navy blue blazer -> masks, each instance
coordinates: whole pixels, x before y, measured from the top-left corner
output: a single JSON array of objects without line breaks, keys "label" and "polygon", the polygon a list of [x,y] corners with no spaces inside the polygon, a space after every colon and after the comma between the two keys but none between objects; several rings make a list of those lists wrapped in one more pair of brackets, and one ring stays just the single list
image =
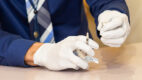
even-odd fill
[{"label": "navy blue blazer", "polygon": [[[27,51],[31,45],[35,42],[33,38],[33,32],[32,27],[30,27],[28,22],[26,9],[25,0],[0,0],[0,65],[15,66],[22,66],[26,67],[27,66],[24,62],[24,57]],[[82,1],[84,0],[48,0],[48,9],[51,14],[51,20],[52,18],[54,33],[56,43],[57,42],[67,37],[68,36],[78,35],[82,35],[86,34],[87,30],[88,30],[86,17],[84,13],[84,11],[82,11]],[[89,3],[90,9],[90,10],[95,19],[96,25],[98,25],[98,15],[102,12],[106,10],[116,10],[126,14],[129,16],[128,8],[126,4],[125,0],[87,0],[88,5]]]}]

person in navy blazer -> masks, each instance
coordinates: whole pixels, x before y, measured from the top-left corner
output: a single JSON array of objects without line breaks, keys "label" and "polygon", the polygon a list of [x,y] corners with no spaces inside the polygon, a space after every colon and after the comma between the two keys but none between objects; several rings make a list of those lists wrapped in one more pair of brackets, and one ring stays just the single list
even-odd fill
[{"label": "person in navy blazer", "polygon": [[[0,0],[0,65],[13,66],[20,66],[24,67],[35,66],[27,62],[25,62],[25,56],[28,52],[34,45],[39,44],[44,45],[43,48],[49,46],[48,44],[38,42],[34,40],[34,36],[33,34],[34,32],[31,26],[29,26],[26,8],[26,5],[25,0]],[[119,47],[122,45],[130,31],[129,21],[129,11],[127,6],[125,0],[86,0],[88,4],[90,7],[90,11],[92,15],[95,19],[95,21],[97,28],[97,32],[98,36],[103,43],[108,46],[113,47]],[[84,10],[82,12],[82,8],[83,4],[82,5],[83,0],[47,0],[48,7],[48,11],[50,12],[53,25],[54,35],[56,44],[57,43],[62,42],[63,45],[69,43],[75,44],[69,39],[84,39],[85,36],[80,37],[77,35],[85,35],[87,31],[88,31],[88,26],[86,16]],[[84,66],[80,64],[81,65],[78,64],[74,61],[75,66],[71,67],[65,67],[63,68],[58,65],[60,67],[56,68],[53,68],[52,66],[47,66],[47,64],[42,62],[36,57],[37,55],[43,57],[39,54],[43,52],[39,52],[45,50],[43,49],[39,49],[39,47],[35,47],[40,50],[38,50],[38,52],[35,51],[36,55],[33,59],[37,58],[37,60],[33,61],[32,62],[40,66],[44,66],[52,70],[60,70],[68,68],[78,69],[79,68],[86,69],[88,65],[84,63]],[[57,48],[55,48],[58,45],[54,45],[55,52],[59,52]],[[95,41],[91,43],[93,44],[94,42],[94,46],[95,48],[95,44],[98,48],[97,42],[96,44]],[[50,53],[48,52],[54,53],[51,48],[51,50],[45,52]],[[86,46],[92,48],[93,48],[94,47],[89,46]],[[52,54],[49,55],[54,58]],[[46,62],[50,65],[50,63]],[[92,41],[94,40],[89,39]],[[51,60],[46,59],[49,61]],[[41,35],[41,33],[38,34]],[[69,48],[71,47],[70,45]]]}]

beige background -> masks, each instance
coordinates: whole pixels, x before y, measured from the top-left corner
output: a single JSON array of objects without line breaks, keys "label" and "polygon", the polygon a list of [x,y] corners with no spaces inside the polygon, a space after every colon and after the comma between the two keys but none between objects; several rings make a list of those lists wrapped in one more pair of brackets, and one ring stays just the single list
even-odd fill
[{"label": "beige background", "polygon": [[[142,42],[142,7],[141,3],[142,5],[142,0],[126,0],[127,3],[129,8],[131,20],[131,28],[132,26],[131,32],[125,43],[126,44],[134,43],[141,42]],[[89,11],[89,8],[85,1],[86,0],[84,0],[84,4],[86,7],[85,8],[89,24],[89,27],[93,36],[94,40],[96,40],[102,47],[103,45],[100,41],[96,36],[96,31],[94,26],[95,26],[93,17],[91,15]]]}]

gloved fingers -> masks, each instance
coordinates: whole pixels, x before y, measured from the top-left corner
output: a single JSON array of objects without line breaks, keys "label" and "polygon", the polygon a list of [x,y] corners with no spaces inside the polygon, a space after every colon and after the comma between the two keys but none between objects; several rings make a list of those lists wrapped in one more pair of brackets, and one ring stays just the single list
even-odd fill
[{"label": "gloved fingers", "polygon": [[125,29],[121,27],[122,28],[118,28],[110,31],[102,32],[100,34],[103,38],[110,39],[120,38],[126,35],[126,29]]},{"label": "gloved fingers", "polygon": [[103,26],[103,22],[101,20],[98,25],[97,30],[101,31],[99,30],[101,30]]},{"label": "gloved fingers", "polygon": [[128,20],[127,16],[126,19],[124,21],[123,25],[123,29],[127,30],[126,31],[126,35],[128,35],[130,31],[131,30],[130,25],[128,21]]},{"label": "gloved fingers", "polygon": [[61,68],[59,69],[63,69],[62,70],[71,68],[72,69],[78,70],[80,68],[78,66],[67,60],[63,60],[65,61],[60,61],[60,66]]},{"label": "gloved fingers", "polygon": [[67,67],[75,70],[79,70],[81,68],[79,67],[75,64],[71,62],[69,63],[68,63]]},{"label": "gloved fingers", "polygon": [[98,43],[91,39],[88,40],[88,45],[92,47],[91,48],[95,49],[99,49],[99,47]]},{"label": "gloved fingers", "polygon": [[[98,49],[99,47],[98,43],[96,43],[96,42],[89,38],[88,43],[89,46],[94,49]],[[84,42],[86,45],[86,36],[77,36],[79,37],[79,41]]]},{"label": "gloved fingers", "polygon": [[73,54],[75,53],[71,52],[70,53],[68,57],[70,57],[68,59],[74,64],[83,69],[88,69],[88,63],[79,57]]},{"label": "gloved fingers", "polygon": [[123,22],[124,21],[120,19],[122,18],[116,18],[118,19],[114,19],[110,22],[104,25],[104,26],[101,30],[102,32],[103,30],[103,32],[112,30],[122,26]]},{"label": "gloved fingers", "polygon": [[98,19],[99,23],[99,24],[97,28],[97,30],[101,31],[100,30],[104,27],[104,25],[112,21],[113,16],[109,14],[113,13],[111,12],[113,11],[107,10],[103,12],[99,15]]},{"label": "gloved fingers", "polygon": [[101,40],[104,44],[108,44],[119,45],[123,44],[126,38],[126,37],[119,38],[115,39],[106,39],[102,37]]},{"label": "gloved fingers", "polygon": [[95,54],[94,50],[88,45],[86,43],[79,41],[77,41],[76,44],[76,49],[80,49],[81,50],[90,56],[94,56]]},{"label": "gloved fingers", "polygon": [[101,30],[104,26],[105,25],[110,22],[111,18],[110,19],[102,21],[101,19],[99,22],[99,26],[98,24],[97,30],[101,31]]},{"label": "gloved fingers", "polygon": [[[124,21],[122,25],[123,26],[114,30],[103,32],[103,30],[100,34],[102,35],[102,42],[106,43],[105,44],[110,44],[108,45],[112,44],[111,45],[113,44],[113,46],[116,45],[115,46],[119,45],[118,46],[124,42],[128,35],[130,31],[130,26],[128,20],[127,16],[125,21],[124,19]],[[109,39],[110,39],[110,40],[109,41]],[[113,41],[112,42],[112,40],[113,40]],[[110,43],[108,43],[108,42],[109,42]],[[115,43],[115,42],[116,42],[117,43]]]}]

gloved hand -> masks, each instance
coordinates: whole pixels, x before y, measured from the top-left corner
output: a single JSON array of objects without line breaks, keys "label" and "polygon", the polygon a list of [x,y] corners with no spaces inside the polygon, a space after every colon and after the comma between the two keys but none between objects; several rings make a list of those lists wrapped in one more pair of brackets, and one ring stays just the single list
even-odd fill
[{"label": "gloved hand", "polygon": [[106,45],[112,47],[119,47],[123,44],[127,37],[130,31],[130,27],[127,15],[119,12],[117,11],[112,11],[108,10],[106,11],[105,11],[99,15],[98,22],[99,20],[99,24],[97,28],[100,32],[101,37],[101,41]]},{"label": "gloved hand", "polygon": [[73,52],[75,49],[79,49],[87,53],[88,55],[93,56],[95,55],[93,54],[95,54],[93,49],[98,49],[99,47],[97,43],[90,39],[89,39],[88,43],[89,42],[87,46],[86,41],[86,37],[84,36],[71,36],[57,43],[52,44],[50,43],[46,43],[41,46],[36,52],[34,55],[34,64],[35,64],[46,67],[47,68],[51,70],[62,70],[70,68],[77,70],[80,68],[85,69],[89,68],[88,67],[88,63],[79,57],[74,54]]}]

